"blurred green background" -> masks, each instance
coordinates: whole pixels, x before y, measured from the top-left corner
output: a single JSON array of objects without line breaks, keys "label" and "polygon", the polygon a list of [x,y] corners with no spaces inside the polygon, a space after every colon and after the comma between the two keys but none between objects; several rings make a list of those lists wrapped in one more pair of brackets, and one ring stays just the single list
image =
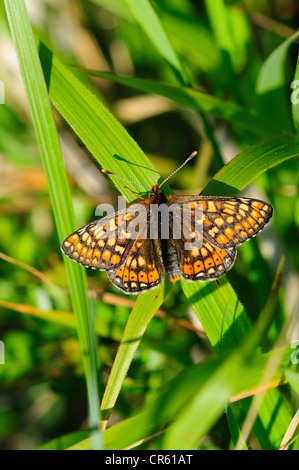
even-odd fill
[{"label": "blurred green background", "polygon": [[[81,359],[61,254],[52,214],[47,185],[36,142],[17,60],[7,24],[5,10],[1,4],[0,35],[0,80],[5,84],[5,104],[0,105],[0,338],[5,344],[5,365],[0,365],[0,449],[32,449],[57,436],[88,427],[86,391]],[[248,110],[257,110],[285,132],[294,133],[291,114],[290,85],[295,73],[298,46],[290,47],[283,64],[285,87],[259,100],[258,79],[262,66],[273,51],[295,33],[299,18],[299,4],[294,0],[258,1],[250,0],[221,2],[181,0],[161,0],[152,3],[195,88],[223,100],[228,100]],[[206,123],[195,111],[162,97],[93,76],[87,83],[98,90],[101,99],[137,142],[164,177],[176,169],[193,150],[199,150],[199,156],[174,177],[170,184],[176,193],[198,194],[216,172],[242,150],[260,141],[261,137],[247,131],[237,122],[209,116]],[[133,17],[128,5],[122,0],[64,1],[37,0],[25,2],[33,28],[64,62],[92,70],[111,71],[115,74],[176,83],[175,76]],[[266,301],[281,255],[286,257],[280,298],[267,341],[271,347],[286,319],[298,312],[299,288],[299,162],[295,157],[261,175],[243,194],[269,201],[275,209],[272,223],[257,238],[242,246],[229,278],[254,324]],[[132,415],[137,408],[148,401],[157,390],[181,371],[213,355],[213,350],[182,290],[177,282],[150,324],[132,363],[111,419],[112,424]],[[100,172],[98,164],[58,113],[53,110],[69,179],[78,228],[94,219],[95,206],[103,202],[116,204],[118,192]],[[136,298],[123,295],[112,286],[105,273],[88,271],[89,290],[96,293],[97,339],[100,387],[103,392],[127,320]],[[226,419],[222,416],[203,441],[206,447],[227,449],[231,443]],[[298,324],[292,323],[287,333],[288,342],[298,339]],[[299,400],[286,386],[285,395],[295,410]],[[212,140],[206,135],[209,128],[213,136]],[[251,446],[257,445],[253,438]]]}]

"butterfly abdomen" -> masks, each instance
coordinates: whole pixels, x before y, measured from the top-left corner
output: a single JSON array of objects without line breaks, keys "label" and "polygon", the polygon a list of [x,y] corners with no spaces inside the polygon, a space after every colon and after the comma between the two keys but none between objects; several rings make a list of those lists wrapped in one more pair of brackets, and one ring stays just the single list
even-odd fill
[{"label": "butterfly abdomen", "polygon": [[161,250],[163,263],[166,273],[168,277],[170,282],[180,279],[180,273],[177,255],[174,245],[172,240],[162,239],[161,242]]}]

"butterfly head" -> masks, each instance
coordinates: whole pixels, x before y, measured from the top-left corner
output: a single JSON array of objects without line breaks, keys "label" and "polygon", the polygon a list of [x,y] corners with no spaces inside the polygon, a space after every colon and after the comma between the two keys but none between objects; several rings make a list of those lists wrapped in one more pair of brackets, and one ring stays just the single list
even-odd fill
[{"label": "butterfly head", "polygon": [[158,186],[159,185],[154,185],[149,192],[148,195],[149,198],[153,196],[160,196],[164,194],[164,193],[163,189]]}]

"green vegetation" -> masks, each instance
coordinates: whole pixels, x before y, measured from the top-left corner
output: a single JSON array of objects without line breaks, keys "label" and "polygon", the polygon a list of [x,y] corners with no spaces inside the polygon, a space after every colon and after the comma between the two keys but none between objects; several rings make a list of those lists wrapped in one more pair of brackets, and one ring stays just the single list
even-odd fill
[{"label": "green vegetation", "polygon": [[[0,105],[0,167],[1,171],[0,216],[0,339],[5,349],[5,363],[0,365],[0,446],[4,449],[250,449],[298,449],[298,379],[299,229],[299,118],[295,80],[299,80],[296,51],[299,34],[294,29],[299,10],[295,0],[269,2],[209,0],[200,3],[189,0],[108,0],[70,1],[68,9],[44,0],[27,12],[23,0],[5,0],[1,8],[1,70],[6,102]],[[131,203],[135,198],[125,187],[141,195],[139,186],[113,177],[109,181],[100,171],[101,167],[150,187],[170,174],[196,149],[199,156],[177,173],[165,187],[166,194],[247,195],[268,201],[275,209],[270,225],[254,239],[240,247],[233,269],[216,282],[170,282],[139,296],[125,296],[110,283],[105,272],[87,270],[63,256],[59,246],[67,234],[95,219],[95,207],[101,203],[115,203],[119,192]],[[15,50],[18,61],[11,60],[11,49]]]}]

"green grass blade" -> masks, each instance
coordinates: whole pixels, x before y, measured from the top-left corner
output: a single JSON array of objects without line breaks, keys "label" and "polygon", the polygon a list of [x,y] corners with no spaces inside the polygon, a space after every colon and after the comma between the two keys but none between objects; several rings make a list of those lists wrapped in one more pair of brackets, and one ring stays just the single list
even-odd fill
[{"label": "green grass blade", "polygon": [[286,135],[279,135],[250,147],[245,150],[233,159],[214,176],[203,190],[203,194],[210,195],[228,195],[235,196],[243,189],[257,178],[261,174],[276,165],[278,165],[287,160],[299,156],[299,138]]},{"label": "green grass blade", "polygon": [[[226,352],[232,349],[241,342],[244,337],[251,329],[250,322],[246,312],[241,302],[229,282],[226,276],[224,276],[218,280],[219,284],[212,282],[191,283],[186,281],[182,281],[182,286],[185,294],[200,320],[205,331],[212,345],[219,354]],[[223,322],[224,314],[226,320]]]},{"label": "green grass blade", "polygon": [[181,106],[190,108],[200,113],[210,114],[216,117],[236,123],[241,127],[252,133],[252,134],[261,138],[267,138],[281,132],[280,127],[274,122],[265,118],[261,115],[256,115],[248,111],[237,104],[230,101],[226,101],[203,92],[183,86],[178,86],[153,80],[122,76],[116,75],[110,72],[105,72],[90,70],[86,70],[90,75],[108,79],[113,81],[139,90],[148,93],[153,93],[169,99]]},{"label": "green grass blade", "polygon": [[[137,144],[130,136],[116,119],[90,90],[42,43],[39,43],[39,52],[46,81],[48,83],[50,100],[80,138],[101,166],[119,175],[139,182],[150,187],[157,182],[160,176],[157,170],[148,159]],[[135,198],[123,188],[128,184],[122,180],[111,177],[113,182],[120,192],[124,194],[129,202]],[[140,193],[140,186],[131,183],[129,188],[136,193]]]},{"label": "green grass blade", "polygon": [[157,289],[150,291],[146,296],[146,304],[144,301],[144,295],[139,297],[131,313],[125,329],[123,335],[121,342],[110,373],[108,382],[106,387],[101,406],[103,425],[104,427],[114,406],[120,391],[122,385],[134,355],[137,349],[148,324],[163,301],[164,299],[164,285]]},{"label": "green grass blade", "polygon": [[[180,56],[184,58],[184,62],[194,63],[202,70],[206,72],[215,71],[220,65],[220,55],[218,47],[207,26],[199,22],[197,17],[183,16],[166,11],[163,7],[159,9],[159,18],[162,18],[163,23],[172,44],[176,51],[180,51]],[[102,7],[122,19],[132,22],[136,20],[124,1],[115,0],[107,2],[107,0],[92,0],[92,2]],[[194,45],[201,44],[200,48]]]},{"label": "green grass blade", "polygon": [[[247,374],[252,373],[255,375],[255,384],[252,388],[256,392],[261,386],[265,387],[276,386],[284,379],[282,364],[286,364],[289,359],[285,357],[286,348],[275,349],[263,357],[264,368],[258,369],[253,368],[251,362],[254,352],[255,346],[261,331],[257,331],[257,338],[254,338],[256,332],[254,331],[242,344],[234,353],[224,360],[222,364],[216,368],[199,388],[197,392],[194,389],[194,395],[189,398],[188,405],[179,410],[174,422],[169,428],[165,435],[164,444],[164,449],[195,449],[201,439],[211,428],[214,423],[221,415],[230,399],[235,395],[239,395],[240,388],[244,386],[243,379],[245,383],[250,380]],[[263,380],[264,371],[270,361],[276,362],[276,368],[269,374],[267,382]],[[284,431],[287,427],[288,421],[284,421]],[[260,362],[259,357],[256,361],[255,368]],[[258,381],[256,373],[259,370],[260,374]],[[278,446],[280,441],[276,441],[276,446]],[[246,392],[242,391],[241,396]]]},{"label": "green grass blade", "polygon": [[[205,6],[214,36],[216,43],[217,43],[222,54],[222,61],[223,73],[230,81],[235,82],[234,77],[233,63],[234,51],[235,48],[232,35],[231,27],[229,23],[228,9],[223,0],[205,0]],[[214,14],[216,10],[218,14]]]},{"label": "green grass blade", "polygon": [[299,38],[299,32],[297,32],[289,38],[273,51],[264,63],[261,69],[257,80],[256,91],[258,98],[257,106],[259,113],[279,123],[281,128],[287,132],[294,132],[291,116],[290,97],[291,92],[287,78],[286,70],[287,56],[290,46]]},{"label": "green grass blade", "polygon": [[[209,380],[209,390],[216,398],[219,391],[219,382],[213,379],[214,374],[220,374],[227,387],[226,399],[239,400],[244,396],[250,394],[254,395],[260,383],[266,364],[276,357],[280,359],[272,378],[265,386],[270,387],[277,387],[280,382],[285,382],[284,372],[287,367],[294,373],[299,366],[289,363],[292,351],[290,344],[267,353],[254,356],[245,367],[241,368],[239,374],[233,374],[233,368],[226,365],[231,361],[231,366],[235,359],[232,362],[230,356],[226,359],[212,358],[189,369],[164,387],[139,414],[109,428],[105,432],[105,449],[123,449],[140,440],[148,437],[167,422],[175,420],[179,414],[197,393],[201,393],[207,385]],[[78,443],[78,448],[90,448],[90,438]],[[233,392],[230,388],[230,383],[226,383],[226,376],[223,372],[224,369],[230,372],[230,380],[233,384]],[[282,435],[290,421],[280,421],[283,426]],[[213,399],[208,407],[213,407]],[[233,356],[238,355],[237,350]],[[229,396],[231,392],[236,395]],[[199,421],[196,426],[201,426]],[[224,364],[225,368],[221,371]],[[223,399],[223,408],[225,404]]]},{"label": "green grass blade", "polygon": [[228,405],[226,409],[226,416],[231,436],[232,442],[234,446],[239,439],[240,443],[242,441],[242,450],[248,450],[247,444],[246,443],[242,438],[241,430],[233,412],[230,405]]},{"label": "green grass blade", "polygon": [[189,80],[182,64],[178,58],[164,30],[156,13],[151,4],[148,0],[138,0],[138,3],[134,0],[125,0],[130,8],[132,13],[140,24],[155,46],[160,55],[165,59],[175,73],[181,83],[185,85],[189,85]]},{"label": "green grass blade", "polygon": [[[299,373],[292,370],[287,369],[285,372],[285,375],[295,392],[299,395]],[[297,360],[298,362],[298,359]]]},{"label": "green grass blade", "polygon": [[229,358],[225,363],[209,376],[200,389],[188,402],[178,414],[175,421],[170,426],[167,431],[163,441],[163,449],[168,450],[174,450],[178,449],[182,450],[195,449],[197,448],[201,438],[207,433],[215,422],[221,415],[230,398],[234,393],[235,385],[237,381],[236,377],[241,371],[244,366],[240,352]]},{"label": "green grass blade", "polygon": [[[71,233],[76,226],[68,184],[56,129],[53,117],[34,39],[23,0],[4,1],[12,35],[15,45],[23,78],[33,122],[45,172],[48,180],[49,189],[58,236],[61,242],[67,234]],[[97,371],[95,349],[95,343],[91,341],[91,329],[88,306],[86,274],[81,268],[65,258],[66,269],[71,291],[71,297],[74,311],[76,315],[78,334],[83,356],[83,361],[88,393],[91,425],[97,423],[99,406],[98,397]]]},{"label": "green grass blade", "polygon": [[[184,57],[184,62],[190,64],[196,64],[197,67],[205,73],[214,72],[220,65],[220,56],[219,49],[207,26],[199,22],[197,17],[182,16],[160,10],[159,13],[162,18],[163,24],[172,43],[176,51],[179,51],[181,57]],[[201,47],[196,47],[197,43],[201,45]]]},{"label": "green grass blade", "polygon": [[81,430],[55,438],[46,443],[39,446],[34,450],[63,450],[67,449],[73,445],[77,444],[77,443],[88,439],[89,445],[91,450],[91,436],[90,438],[91,430]]},{"label": "green grass blade", "polygon": [[[131,8],[133,14],[137,20],[149,37],[160,54],[174,70],[180,84],[187,86],[191,85],[190,79],[186,73],[183,64],[178,58],[176,53],[170,43],[166,33],[149,0],[140,0],[138,3],[133,0],[127,0],[127,2]],[[212,145],[214,151],[215,159],[219,169],[223,164],[223,159],[217,141],[214,136],[212,128],[208,120],[203,112],[199,110],[205,132]]]},{"label": "green grass blade", "polygon": [[[278,295],[280,290],[283,265],[283,258],[279,265],[268,300],[264,309],[260,316],[254,331],[244,336],[241,346],[224,364],[218,372],[212,378],[211,383],[207,382],[204,386],[183,411],[179,413],[179,417],[166,435],[166,448],[177,448],[180,442],[184,442],[185,448],[195,446],[202,436],[207,433],[214,421],[219,417],[232,394],[237,383],[236,376],[240,375],[248,362],[253,355],[260,344],[268,329],[273,318],[274,305],[277,303]],[[268,382],[273,381],[272,376],[274,375],[276,367],[280,361],[280,357],[274,356],[277,361],[275,368],[267,378]],[[200,419],[201,424],[195,428],[194,423]],[[196,429],[190,436],[189,429]],[[263,381],[259,386],[263,386],[266,381]],[[243,438],[239,435],[240,443]],[[216,384],[218,384],[218,393]],[[244,446],[243,440],[241,445]],[[209,412],[212,408],[213,412]]]}]

